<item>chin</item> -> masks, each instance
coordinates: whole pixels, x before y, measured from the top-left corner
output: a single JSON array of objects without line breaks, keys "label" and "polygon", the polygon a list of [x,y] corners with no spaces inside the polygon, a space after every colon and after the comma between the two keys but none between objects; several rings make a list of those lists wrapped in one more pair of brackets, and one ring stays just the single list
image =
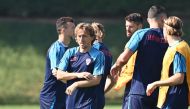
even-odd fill
[{"label": "chin", "polygon": [[130,36],[132,35],[127,35],[128,38],[132,37]]},{"label": "chin", "polygon": [[127,34],[127,37],[129,37],[133,34],[128,33],[130,34]]}]

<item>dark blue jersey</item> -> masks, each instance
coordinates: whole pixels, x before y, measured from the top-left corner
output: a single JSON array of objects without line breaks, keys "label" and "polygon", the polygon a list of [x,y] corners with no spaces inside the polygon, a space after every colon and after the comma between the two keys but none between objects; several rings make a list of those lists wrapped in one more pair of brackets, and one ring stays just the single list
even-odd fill
[{"label": "dark blue jersey", "polygon": [[97,109],[103,109],[103,108],[105,104],[104,89],[107,76],[110,74],[110,71],[112,63],[112,57],[111,53],[108,49],[103,43],[99,42],[94,42],[93,47],[103,52],[103,53],[105,57],[105,64],[104,75],[103,73],[102,77],[99,87],[101,87],[97,89],[97,106],[101,107],[99,108]]},{"label": "dark blue jersey", "polygon": [[[46,58],[46,65],[45,74],[44,85],[41,91],[40,96],[40,101],[41,109],[55,109],[53,108],[59,109],[60,106],[57,106],[57,104],[63,105],[61,109],[64,107],[65,107],[66,95],[64,92],[66,88],[66,85],[60,81],[57,80],[52,74],[52,70],[57,67],[57,66],[60,62],[61,59],[67,48],[64,44],[58,41],[55,41],[48,50]],[[46,106],[42,106],[42,105],[46,104]]]},{"label": "dark blue jersey", "polygon": [[[136,94],[146,96],[146,88],[149,83],[160,80],[161,75],[162,63],[163,58],[168,45],[164,39],[163,32],[163,30],[159,28],[145,28],[147,29],[142,29],[135,32],[127,44],[126,47],[135,52],[136,50],[138,51],[135,64],[134,73],[133,75],[131,87],[130,94]],[[152,95],[152,96],[157,98],[158,92],[158,90],[156,90]]]},{"label": "dark blue jersey", "polygon": [[[94,75],[103,75],[104,71],[104,63],[105,61],[103,53],[92,47],[88,52],[84,53],[79,52],[79,48],[77,47],[73,47],[75,48],[68,49],[61,60],[61,63],[60,63],[58,68],[63,71],[72,72],[79,72],[77,73],[84,72],[89,72],[93,74]],[[90,106],[92,109],[96,109],[94,105],[95,104],[96,90],[97,86],[86,87],[82,88],[77,88],[72,94],[67,97],[67,109],[82,109]],[[67,83],[68,87],[69,86],[75,82],[78,81],[84,80],[85,79],[81,79],[77,78],[77,79],[68,80]]]}]

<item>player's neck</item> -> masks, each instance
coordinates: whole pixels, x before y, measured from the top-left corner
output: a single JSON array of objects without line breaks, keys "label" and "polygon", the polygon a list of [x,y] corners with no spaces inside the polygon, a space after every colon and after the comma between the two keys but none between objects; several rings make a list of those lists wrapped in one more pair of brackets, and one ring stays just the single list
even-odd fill
[{"label": "player's neck", "polygon": [[103,40],[101,39],[96,39],[95,42],[101,42],[102,44]]},{"label": "player's neck", "polygon": [[150,28],[161,28],[161,26],[157,23],[152,23],[154,24],[150,24]]},{"label": "player's neck", "polygon": [[87,46],[89,47],[85,46],[87,47],[80,47],[79,50],[81,53],[85,53],[89,51],[90,50],[92,46]]},{"label": "player's neck", "polygon": [[150,28],[163,28],[163,24],[159,21],[156,20],[152,20],[149,22]]},{"label": "player's neck", "polygon": [[180,42],[181,41],[181,37],[171,36],[170,36],[166,39],[168,40],[168,44],[171,46],[172,46]]},{"label": "player's neck", "polygon": [[60,34],[58,40],[60,42],[67,46],[70,44],[70,38],[67,36]]}]

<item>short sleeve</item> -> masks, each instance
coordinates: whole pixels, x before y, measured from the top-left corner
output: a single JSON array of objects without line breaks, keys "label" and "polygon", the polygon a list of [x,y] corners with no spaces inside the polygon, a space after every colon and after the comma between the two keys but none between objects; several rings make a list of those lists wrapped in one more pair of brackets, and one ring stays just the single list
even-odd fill
[{"label": "short sleeve", "polygon": [[57,49],[55,45],[54,45],[50,47],[49,54],[50,64],[52,70],[54,68],[57,67],[57,63],[59,62],[58,57],[59,49]]},{"label": "short sleeve", "polygon": [[125,46],[125,48],[127,48],[134,52],[137,50],[138,46],[144,35],[145,31],[146,30],[139,30],[137,31],[132,35],[130,39]]},{"label": "short sleeve", "polygon": [[93,71],[93,75],[100,75],[104,74],[105,60],[105,59],[104,55],[101,51],[97,56],[95,60],[94,70]]},{"label": "short sleeve", "polygon": [[177,51],[174,57],[173,66],[174,66],[173,69],[174,74],[177,73],[186,73],[186,60],[184,56],[178,52]]},{"label": "short sleeve", "polygon": [[70,50],[68,49],[63,56],[58,66],[58,70],[59,69],[63,71],[66,71],[69,63],[70,54]]}]

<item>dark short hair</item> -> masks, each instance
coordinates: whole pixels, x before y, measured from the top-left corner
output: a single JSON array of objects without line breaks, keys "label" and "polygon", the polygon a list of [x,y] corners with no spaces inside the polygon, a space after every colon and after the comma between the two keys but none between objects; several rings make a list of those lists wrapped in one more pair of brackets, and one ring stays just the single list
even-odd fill
[{"label": "dark short hair", "polygon": [[162,14],[166,14],[166,11],[164,7],[162,6],[154,5],[152,6],[151,6],[148,12],[148,18],[156,18],[160,16]]},{"label": "dark short hair", "polygon": [[61,29],[66,27],[68,21],[69,22],[73,22],[74,24],[74,21],[72,17],[62,17],[58,19],[57,18],[56,24],[56,28],[59,35],[60,33],[60,31]]},{"label": "dark short hair", "polygon": [[126,21],[133,22],[141,24],[143,23],[143,18],[141,14],[137,13],[132,13],[127,16],[125,18]]}]

